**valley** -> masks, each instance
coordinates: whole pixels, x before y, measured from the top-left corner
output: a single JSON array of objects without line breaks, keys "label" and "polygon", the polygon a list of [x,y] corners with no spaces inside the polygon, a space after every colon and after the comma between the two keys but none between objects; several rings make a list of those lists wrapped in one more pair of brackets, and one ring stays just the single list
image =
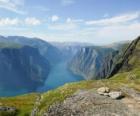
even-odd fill
[{"label": "valley", "polygon": [[[4,75],[4,77],[13,78],[10,83],[6,83],[5,78],[0,77],[1,89],[2,87],[6,90],[1,92],[1,96],[10,96],[8,97],[0,97],[0,105],[1,109],[10,107],[12,109],[17,109],[11,112],[7,111],[0,111],[0,116],[6,116],[4,115],[13,116],[11,115],[18,116],[55,116],[70,115],[79,116],[88,114],[88,116],[93,115],[92,109],[95,114],[106,114],[111,116],[115,111],[115,115],[129,115],[140,116],[138,115],[140,104],[139,106],[140,78],[140,64],[139,60],[140,54],[140,37],[138,37],[130,43],[126,43],[118,45],[117,49],[115,44],[115,50],[112,45],[111,47],[87,45],[72,45],[64,47],[62,44],[53,45],[49,44],[50,48],[55,48],[57,54],[50,54],[50,53],[46,55],[47,51],[44,50],[41,52],[42,49],[38,49],[39,45],[36,42],[36,45],[30,44],[28,42],[24,45],[22,43],[22,47],[19,43],[16,43],[16,48],[14,43],[11,48],[11,43],[6,45],[2,44],[0,55],[0,58],[5,57],[3,61],[11,63],[11,66],[3,62],[1,62],[0,68],[6,67],[10,75]],[[123,93],[123,97],[120,99],[113,100],[108,96],[103,96],[98,94],[97,89],[101,87],[107,87],[113,92],[119,92]],[[16,75],[21,71],[16,69],[15,73],[12,73],[15,66],[20,67],[17,69],[28,69],[26,68],[22,68],[26,62],[30,72],[26,73],[30,75],[22,75],[22,81],[20,76],[11,76]],[[11,91],[7,91],[9,88],[15,90],[15,94]],[[15,63],[13,59],[20,61]],[[23,83],[26,78],[26,85]],[[86,108],[83,107],[83,103],[85,104]],[[111,108],[117,106],[117,109]],[[22,54],[22,58],[18,57]],[[86,110],[86,114],[82,111]],[[129,111],[128,114],[124,111]],[[27,49],[28,47],[28,53],[25,49]],[[103,113],[105,109],[107,112]],[[17,83],[13,80],[15,80],[19,83]],[[19,94],[17,90],[20,90]],[[131,103],[128,102],[130,99]],[[31,101],[28,103],[29,99]],[[10,57],[10,60],[7,59]],[[32,56],[32,58],[28,58]],[[20,85],[17,84],[21,83]]]}]

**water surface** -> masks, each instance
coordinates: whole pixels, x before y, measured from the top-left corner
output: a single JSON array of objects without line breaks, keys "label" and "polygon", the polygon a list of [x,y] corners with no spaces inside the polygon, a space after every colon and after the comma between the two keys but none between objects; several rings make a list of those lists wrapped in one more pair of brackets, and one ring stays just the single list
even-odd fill
[{"label": "water surface", "polygon": [[45,82],[45,86],[44,86],[41,88],[39,89],[42,91],[46,91],[52,89],[54,89],[65,84],[65,83],[76,82],[84,79],[80,76],[74,74],[70,71],[68,70],[67,66],[67,62],[61,62],[57,64],[56,63],[55,67],[52,68],[50,73],[48,77]]},{"label": "water surface", "polygon": [[[65,61],[61,62],[60,62],[53,67],[52,68],[50,72],[48,77],[47,78],[45,82],[45,85],[43,87],[39,87],[37,90],[37,92],[42,92],[46,91],[45,92],[49,90],[54,89],[65,84],[66,83],[72,82],[76,82],[84,79],[81,76],[75,75],[71,72],[68,70],[67,66],[67,62]],[[14,96],[22,94],[29,93],[29,91],[25,90],[21,90],[9,91],[0,89],[0,96],[6,97],[9,96]]]}]

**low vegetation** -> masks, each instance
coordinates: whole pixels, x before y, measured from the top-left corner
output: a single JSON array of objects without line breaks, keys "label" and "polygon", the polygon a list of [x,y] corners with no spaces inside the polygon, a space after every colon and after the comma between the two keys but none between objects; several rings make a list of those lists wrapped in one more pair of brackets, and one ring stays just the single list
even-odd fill
[{"label": "low vegetation", "polygon": [[15,107],[17,108],[17,112],[16,113],[12,113],[8,112],[6,113],[0,112],[0,116],[14,116],[12,115],[16,116],[14,115],[23,116],[29,116],[30,113],[33,107],[35,102],[38,95],[39,94],[34,94],[35,93],[31,94],[25,95],[14,97],[0,98],[0,106],[6,106]]}]

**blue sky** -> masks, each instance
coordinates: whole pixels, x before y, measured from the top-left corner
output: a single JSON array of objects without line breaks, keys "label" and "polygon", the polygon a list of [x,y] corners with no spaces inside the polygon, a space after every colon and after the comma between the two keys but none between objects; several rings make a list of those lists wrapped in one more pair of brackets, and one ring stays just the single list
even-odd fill
[{"label": "blue sky", "polygon": [[31,37],[38,37],[43,39],[47,41],[72,42],[85,42],[92,43],[100,45],[107,44],[114,42],[135,39],[140,33],[140,0],[0,0],[0,34],[5,36],[12,35],[19,35]]}]

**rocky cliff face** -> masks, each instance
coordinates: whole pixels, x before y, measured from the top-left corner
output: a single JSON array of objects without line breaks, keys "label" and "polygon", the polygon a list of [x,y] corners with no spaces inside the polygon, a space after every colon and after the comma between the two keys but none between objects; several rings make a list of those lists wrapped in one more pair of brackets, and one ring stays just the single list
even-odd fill
[{"label": "rocky cliff face", "polygon": [[131,43],[132,44],[125,43],[118,47],[118,49],[113,50],[113,49],[97,47],[86,47],[81,49],[73,59],[70,64],[70,67],[73,72],[79,74],[83,76],[87,79],[98,79],[107,78],[112,76],[118,72],[127,71],[128,71],[135,68],[133,67],[138,67],[140,63],[139,61],[140,53],[140,37],[138,37],[138,38]]},{"label": "rocky cliff face", "polygon": [[136,68],[139,68],[140,64],[140,59],[139,61],[140,55],[140,37],[139,37],[133,41],[132,42],[121,55],[121,57],[119,57],[110,73],[109,77],[110,75],[110,77],[117,73],[118,72],[122,72],[129,71]]},{"label": "rocky cliff face", "polygon": [[110,48],[94,47],[84,47],[79,50],[79,51],[69,64],[71,70],[75,73],[81,75],[87,79],[100,79],[97,75],[104,61],[104,60],[108,55],[113,53],[114,51],[114,50]]},{"label": "rocky cliff face", "polygon": [[27,46],[24,46],[19,48],[9,47],[0,48],[0,87],[1,89],[4,88],[4,90],[14,89],[14,90],[18,89],[18,90],[22,89],[26,89],[30,91],[32,91],[36,89],[39,85],[43,84],[43,81],[47,78],[49,71],[49,64],[47,60],[43,57],[40,54],[37,48],[35,48]]}]

